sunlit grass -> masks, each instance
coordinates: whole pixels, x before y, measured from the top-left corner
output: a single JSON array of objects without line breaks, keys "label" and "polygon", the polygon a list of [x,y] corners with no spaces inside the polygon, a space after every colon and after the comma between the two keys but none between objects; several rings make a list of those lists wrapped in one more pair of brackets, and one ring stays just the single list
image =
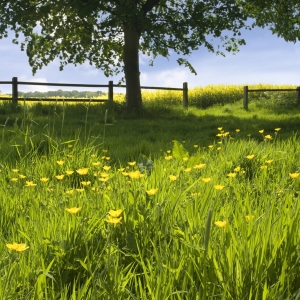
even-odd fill
[{"label": "sunlit grass", "polygon": [[294,100],[276,95],[251,100],[248,111],[243,110],[242,101],[216,106],[203,110],[193,106],[186,110],[171,101],[162,103],[145,101],[145,110],[131,115],[116,103],[113,110],[104,105],[81,104],[21,105],[16,108],[6,104],[0,106],[0,211],[0,299],[210,299],[296,299],[300,298],[299,281],[299,238],[300,144],[297,134],[300,111]]}]

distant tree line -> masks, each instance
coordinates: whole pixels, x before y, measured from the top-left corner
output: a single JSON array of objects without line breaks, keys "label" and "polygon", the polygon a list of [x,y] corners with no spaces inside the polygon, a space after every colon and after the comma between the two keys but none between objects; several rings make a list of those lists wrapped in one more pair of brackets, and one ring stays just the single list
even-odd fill
[{"label": "distant tree line", "polygon": [[74,90],[70,91],[64,91],[60,89],[56,91],[38,92],[40,91],[30,92],[20,92],[18,93],[20,97],[37,98],[61,97],[70,98],[91,98],[100,97],[106,95],[106,93],[101,91],[78,91]]}]

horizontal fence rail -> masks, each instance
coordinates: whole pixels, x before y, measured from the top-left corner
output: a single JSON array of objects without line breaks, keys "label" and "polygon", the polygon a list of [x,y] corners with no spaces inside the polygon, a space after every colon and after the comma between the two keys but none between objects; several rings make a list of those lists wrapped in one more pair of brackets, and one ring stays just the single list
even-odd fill
[{"label": "horizontal fence rail", "polygon": [[298,87],[295,89],[253,89],[249,90],[248,87],[249,86],[244,86],[244,92],[243,101],[243,105],[245,110],[248,110],[248,104],[249,102],[248,97],[248,93],[251,92],[268,92],[266,91],[273,92],[279,92],[277,91],[283,92],[287,92],[296,91],[296,93],[297,103],[300,104],[300,87]]},{"label": "horizontal fence rail", "polygon": [[[91,99],[88,101],[97,102],[104,102],[113,103],[113,99],[114,87],[122,88],[126,88],[126,85],[113,84],[113,81],[109,81],[108,84],[81,84],[59,83],[50,83],[34,82],[18,81],[18,77],[13,77],[11,81],[0,81],[0,84],[12,84],[12,97],[11,99],[13,104],[17,105],[19,100],[32,101],[38,101],[39,98],[18,98],[18,85],[26,85],[49,86],[53,86],[76,87],[92,87],[96,88],[103,87],[108,88],[108,99]],[[184,82],[182,88],[163,87],[159,87],[141,86],[141,89],[170,90],[179,91],[183,91],[183,107],[188,109],[188,83]],[[57,102],[55,101],[75,102],[79,102],[84,100],[80,99],[71,98],[73,99],[64,98],[60,99],[48,98],[42,98],[43,101],[49,101]],[[8,100],[8,98],[0,97],[0,100]]]}]

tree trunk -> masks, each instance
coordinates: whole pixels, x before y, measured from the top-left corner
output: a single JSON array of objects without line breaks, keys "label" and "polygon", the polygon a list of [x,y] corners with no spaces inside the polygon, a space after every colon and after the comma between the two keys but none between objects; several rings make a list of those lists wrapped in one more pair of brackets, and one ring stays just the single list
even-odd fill
[{"label": "tree trunk", "polygon": [[126,105],[128,109],[134,109],[142,107],[142,101],[140,85],[139,57],[139,42],[140,36],[139,32],[135,31],[130,28],[124,27],[124,69],[126,85]]}]

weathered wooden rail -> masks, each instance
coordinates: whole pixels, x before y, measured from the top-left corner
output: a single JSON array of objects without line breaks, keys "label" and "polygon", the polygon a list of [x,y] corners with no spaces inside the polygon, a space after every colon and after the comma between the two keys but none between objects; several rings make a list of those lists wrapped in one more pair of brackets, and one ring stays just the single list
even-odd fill
[{"label": "weathered wooden rail", "polygon": [[248,102],[249,104],[248,93],[251,92],[267,92],[265,91],[276,92],[278,91],[283,92],[287,92],[296,91],[296,93],[297,103],[300,104],[300,87],[298,87],[295,89],[253,89],[249,90],[248,87],[249,86],[244,86],[244,90],[243,105],[245,110],[248,110]]},{"label": "weathered wooden rail", "polygon": [[[13,103],[17,105],[19,100],[32,101],[38,101],[38,98],[18,98],[18,85],[27,85],[46,86],[81,87],[89,87],[96,88],[103,87],[108,88],[108,99],[89,99],[86,101],[99,102],[104,102],[108,101],[109,103],[113,103],[114,87],[119,88],[126,88],[126,85],[113,84],[113,81],[109,81],[108,84],[81,84],[59,83],[52,83],[32,82],[18,81],[18,77],[13,77],[11,81],[0,81],[0,84],[12,84],[12,95],[11,99],[9,98]],[[179,91],[183,91],[183,99],[182,103],[184,108],[188,108],[188,83],[184,82],[182,88],[163,87],[159,87],[141,86],[141,89],[169,90]],[[50,101],[57,102],[55,101],[75,102],[82,101],[82,99],[66,98],[59,99],[51,98],[43,98],[42,101]],[[0,100],[7,100],[8,98],[0,97]]]}]

